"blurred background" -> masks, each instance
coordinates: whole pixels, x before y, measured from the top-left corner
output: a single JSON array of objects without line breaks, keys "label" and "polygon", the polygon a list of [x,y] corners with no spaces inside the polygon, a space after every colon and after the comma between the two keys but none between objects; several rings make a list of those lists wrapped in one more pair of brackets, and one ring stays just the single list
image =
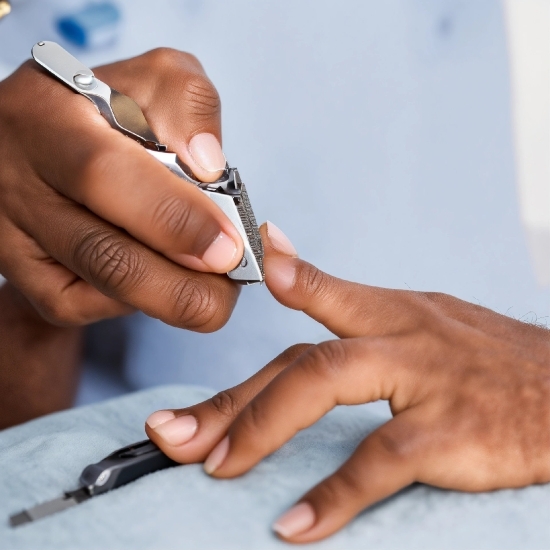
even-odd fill
[{"label": "blurred background", "polygon": [[[340,277],[378,286],[446,292],[524,321],[548,325],[550,310],[550,0],[298,0],[229,1],[201,0],[130,0],[113,2],[13,0],[12,13],[0,21],[0,75],[5,76],[29,56],[31,46],[39,40],[57,40],[90,66],[133,56],[162,45],[195,53],[220,92],[223,108],[223,146],[230,162],[239,167],[259,221],[270,219],[287,233],[303,258]],[[331,338],[324,329],[298,312],[282,309],[262,286],[244,288],[234,316],[225,328],[213,335],[199,335],[168,327],[143,315],[91,327],[80,404],[146,386],[176,382],[195,383],[218,389],[240,382],[292,343]]]}]

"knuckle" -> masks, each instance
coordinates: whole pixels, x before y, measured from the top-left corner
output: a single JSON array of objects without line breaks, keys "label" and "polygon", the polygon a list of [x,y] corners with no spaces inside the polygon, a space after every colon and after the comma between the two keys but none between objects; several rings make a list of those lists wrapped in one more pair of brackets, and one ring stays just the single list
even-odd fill
[{"label": "knuckle", "polygon": [[414,456],[414,446],[412,438],[410,436],[390,430],[381,430],[378,434],[377,441],[379,446],[385,454],[389,455],[398,460],[408,460]]},{"label": "knuckle", "polygon": [[167,47],[160,47],[149,51],[143,56],[156,68],[172,70],[175,66],[188,65],[195,67],[200,67],[201,66],[197,58],[192,54]]},{"label": "knuckle", "polygon": [[190,203],[177,196],[169,196],[161,199],[152,212],[152,222],[154,227],[158,227],[164,234],[171,238],[177,238],[184,234],[189,225],[192,209]]},{"label": "knuckle", "polygon": [[88,274],[90,278],[104,288],[121,291],[130,289],[141,277],[144,271],[143,260],[138,251],[111,231],[103,229],[91,231],[80,240],[74,247],[74,260],[84,273]]},{"label": "knuckle", "polygon": [[55,326],[63,327],[80,326],[86,323],[71,305],[59,295],[45,295],[33,300],[39,313],[46,321]]},{"label": "knuckle", "polygon": [[334,493],[344,499],[348,499],[352,496],[359,496],[365,493],[366,477],[365,472],[359,471],[357,467],[352,463],[348,463],[345,467],[341,468],[334,476]]},{"label": "knuckle", "polygon": [[446,304],[455,298],[443,292],[426,291],[428,292],[419,292],[418,295],[424,300],[436,305]]},{"label": "knuckle", "polygon": [[253,399],[246,407],[243,412],[245,412],[239,418],[240,422],[240,426],[243,431],[247,433],[262,432],[262,428],[265,424],[266,416],[265,410],[261,405],[257,399]]},{"label": "knuckle", "polygon": [[[162,81],[170,81],[177,84],[178,94],[186,110],[186,114],[199,121],[203,119],[207,120],[213,117],[219,117],[221,110],[221,103],[219,95],[216,89],[204,72],[202,65],[196,57],[188,53],[169,48],[157,48],[145,54],[146,65],[152,67],[163,76]],[[173,75],[177,75],[175,81]]]},{"label": "knuckle", "polygon": [[240,411],[239,403],[232,391],[228,390],[220,392],[211,398],[211,404],[217,413],[230,419],[235,418]]},{"label": "knuckle", "polygon": [[345,343],[340,340],[330,340],[309,348],[305,355],[304,368],[309,369],[314,377],[332,378],[341,376],[344,368],[348,362],[349,356]]},{"label": "knuckle", "polygon": [[204,71],[203,70],[202,64],[196,56],[189,52],[174,50],[177,55],[177,59],[180,64],[184,64],[194,70]]},{"label": "knuckle", "polygon": [[197,279],[193,278],[184,278],[176,284],[173,293],[174,297],[173,301],[175,310],[174,312],[177,325],[183,328],[194,330],[198,332],[216,330],[222,317],[222,313],[225,309],[220,303],[211,285],[201,282]]},{"label": "knuckle", "polygon": [[364,472],[359,472],[348,463],[315,489],[316,498],[326,503],[330,503],[332,507],[338,507],[361,498],[364,494],[366,489]]},{"label": "knuckle", "polygon": [[198,119],[208,119],[219,115],[221,111],[221,103],[219,95],[216,89],[211,82],[205,75],[197,73],[189,73],[185,79],[182,90],[182,97],[183,101],[186,106],[188,114]]},{"label": "knuckle", "polygon": [[313,347],[313,344],[303,343],[299,343],[291,346],[284,351],[279,357],[286,362],[290,362],[294,360],[305,352],[309,349]]},{"label": "knuckle", "polygon": [[303,262],[298,269],[296,279],[299,283],[302,291],[308,299],[309,298],[321,299],[329,292],[328,277],[324,272],[311,265]]}]

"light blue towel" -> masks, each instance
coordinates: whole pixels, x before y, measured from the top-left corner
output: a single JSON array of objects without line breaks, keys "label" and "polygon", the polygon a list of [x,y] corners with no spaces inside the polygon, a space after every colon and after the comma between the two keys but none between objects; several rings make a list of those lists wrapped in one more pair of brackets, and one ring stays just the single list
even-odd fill
[{"label": "light blue towel", "polygon": [[[143,438],[143,422],[149,413],[159,408],[186,406],[210,396],[209,390],[182,386],[167,386],[48,416],[0,433],[0,546],[3,550],[20,549],[201,549],[265,549],[290,547],[274,537],[269,527],[273,520],[311,486],[337,468],[365,435],[384,420],[365,407],[339,408],[305,431],[240,479],[219,481],[205,476],[200,465],[180,466],[152,474],[117,490],[45,519],[12,530],[6,520],[11,513],[61,495],[62,490],[74,489],[83,466],[99,460],[117,448]],[[474,495],[439,490],[418,485],[363,513],[341,532],[312,547],[331,549],[473,549],[550,549],[550,485]]]}]

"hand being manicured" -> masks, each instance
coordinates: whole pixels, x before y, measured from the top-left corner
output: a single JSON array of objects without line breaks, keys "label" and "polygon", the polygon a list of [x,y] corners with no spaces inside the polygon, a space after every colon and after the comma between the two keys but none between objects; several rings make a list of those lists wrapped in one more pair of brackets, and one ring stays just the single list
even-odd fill
[{"label": "hand being manicured", "polygon": [[267,286],[278,301],[291,308],[301,310],[329,328],[339,338],[316,345],[303,344],[290,348],[249,380],[198,405],[178,410],[158,411],[147,419],[146,433],[170,457],[182,463],[205,461],[204,470],[217,478],[230,478],[243,474],[301,430],[311,425],[334,407],[389,399],[394,418],[369,435],[339,470],[312,489],[272,526],[281,537],[291,542],[310,542],[326,537],[347,524],[358,512],[417,481],[443,488],[475,492],[550,482],[550,331],[529,325],[444,294],[375,288],[338,279],[297,258],[292,244],[272,223],[262,228],[266,250],[265,265]]}]

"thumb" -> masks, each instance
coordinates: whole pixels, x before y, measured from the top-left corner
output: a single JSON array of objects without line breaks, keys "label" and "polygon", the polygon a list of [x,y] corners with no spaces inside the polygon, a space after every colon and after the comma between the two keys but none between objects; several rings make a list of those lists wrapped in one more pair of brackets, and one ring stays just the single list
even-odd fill
[{"label": "thumb", "polygon": [[191,54],[167,48],[159,48],[132,59],[97,68],[95,73],[116,89],[132,98],[140,105],[149,124],[162,143],[166,144],[190,168],[197,179],[206,182],[216,181],[221,175],[226,163],[221,146],[221,105],[218,92],[208,77],[199,61]]},{"label": "thumb", "polygon": [[292,309],[304,311],[308,315],[322,324],[339,337],[355,337],[364,335],[365,331],[372,330],[378,303],[386,302],[386,290],[350,282],[328,275],[311,264],[298,258],[295,248],[283,232],[270,221],[260,228],[264,245],[264,264],[266,285],[275,298],[283,305]]}]

